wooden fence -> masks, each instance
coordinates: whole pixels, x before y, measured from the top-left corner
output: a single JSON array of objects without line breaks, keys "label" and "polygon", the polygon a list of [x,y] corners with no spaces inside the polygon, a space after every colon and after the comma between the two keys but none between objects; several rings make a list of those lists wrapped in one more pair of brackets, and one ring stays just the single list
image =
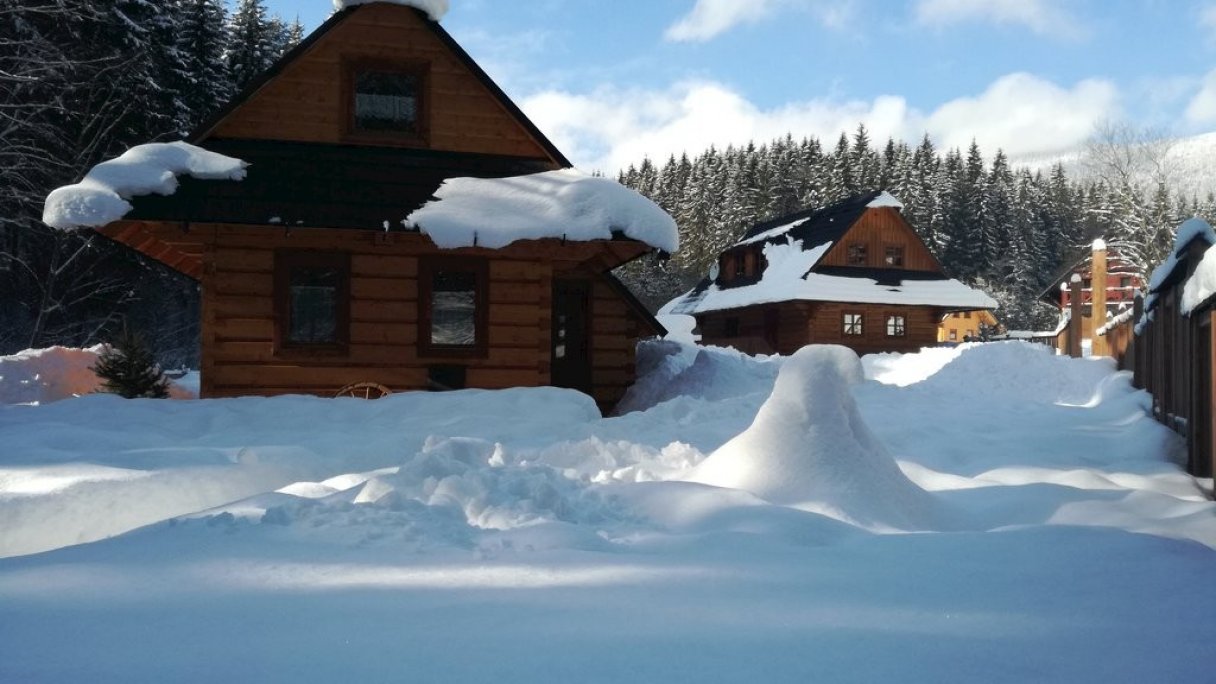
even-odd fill
[{"label": "wooden fence", "polygon": [[1216,434],[1213,429],[1213,399],[1216,394],[1216,377],[1213,373],[1216,351],[1212,333],[1216,310],[1212,299],[1188,313],[1183,313],[1181,302],[1184,285],[1193,273],[1209,244],[1205,239],[1195,239],[1176,247],[1173,260],[1151,290],[1146,301],[1137,300],[1134,314],[1112,321],[1096,333],[1105,337],[1110,354],[1118,362],[1119,368],[1133,371],[1135,385],[1151,393],[1153,416],[1187,440],[1188,472],[1200,477],[1212,477],[1216,458]]}]

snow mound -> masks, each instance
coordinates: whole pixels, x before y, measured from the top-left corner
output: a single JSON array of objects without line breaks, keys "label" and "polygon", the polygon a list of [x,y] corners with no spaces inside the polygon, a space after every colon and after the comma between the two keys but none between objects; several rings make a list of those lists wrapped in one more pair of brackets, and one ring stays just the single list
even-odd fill
[{"label": "snow mound", "polygon": [[13,404],[43,404],[94,392],[98,386],[98,379],[91,369],[103,347],[98,345],[87,349],[77,349],[58,346],[42,349],[31,349],[7,356],[0,356],[0,405]]},{"label": "snow mound", "polygon": [[903,387],[921,382],[935,374],[948,364],[956,359],[963,350],[976,346],[978,343],[968,343],[952,347],[941,347],[923,348],[918,352],[910,354],[883,352],[864,356],[862,361],[867,377],[881,383]]},{"label": "snow mound", "polygon": [[153,194],[172,195],[178,187],[177,175],[185,174],[201,179],[243,180],[246,174],[247,163],[179,141],[170,143],[151,143],[133,147],[117,158],[97,164],[79,183],[58,188],[49,194],[44,205],[43,222],[49,226],[66,230],[84,227],[99,227],[120,219],[133,209],[127,200],[135,196]]},{"label": "snow mound", "polygon": [[678,231],[673,219],[649,199],[613,180],[590,176],[572,168],[506,178],[454,178],[446,180],[435,193],[435,198],[405,218],[406,225],[415,225],[441,248],[477,247],[500,248],[518,240],[556,238],[580,241],[612,238],[614,230],[671,254],[678,249]]},{"label": "snow mound", "polygon": [[659,314],[655,317],[668,332],[664,339],[675,341],[686,344],[695,344],[701,339],[701,335],[694,333],[697,323],[695,317],[682,314]]},{"label": "snow mound", "polygon": [[1009,341],[960,346],[956,357],[922,383],[925,388],[937,391],[948,391],[957,396],[966,396],[987,401],[996,397],[1007,400],[1068,405],[1086,405],[1093,402],[1114,370],[1113,360],[1106,358],[1075,359],[1057,355],[1053,349],[1046,346],[1018,341]]},{"label": "snow mound", "polygon": [[769,393],[781,364],[781,358],[759,359],[730,348],[702,347],[664,340],[639,342],[637,356],[638,378],[617,407],[617,414],[646,410],[666,401],[679,398],[686,398],[716,401],[761,392]]},{"label": "snow mound", "polygon": [[814,345],[802,348],[784,363],[770,398],[764,403],[751,426],[717,450],[692,472],[691,481],[748,491],[773,503],[807,509],[873,529],[917,529],[926,527],[935,504],[931,496],[907,479],[889,453],[863,422],[850,389],[864,380],[861,362],[849,348],[832,345]]},{"label": "snow mound", "polygon": [[335,11],[340,11],[349,7],[378,2],[401,5],[416,8],[425,12],[432,21],[440,22],[449,10],[449,0],[333,0]]}]

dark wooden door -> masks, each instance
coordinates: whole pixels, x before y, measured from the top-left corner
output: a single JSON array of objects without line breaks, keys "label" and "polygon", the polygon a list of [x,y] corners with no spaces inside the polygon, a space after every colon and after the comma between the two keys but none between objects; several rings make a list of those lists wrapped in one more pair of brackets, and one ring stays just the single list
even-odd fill
[{"label": "dark wooden door", "polygon": [[574,279],[555,279],[553,286],[552,336],[551,347],[551,385],[575,389],[591,393],[590,304],[590,281]]}]

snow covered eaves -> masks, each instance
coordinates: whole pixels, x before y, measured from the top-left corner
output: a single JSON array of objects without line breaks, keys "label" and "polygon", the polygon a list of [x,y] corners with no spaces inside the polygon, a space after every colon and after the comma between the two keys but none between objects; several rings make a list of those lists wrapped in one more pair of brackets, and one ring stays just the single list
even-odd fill
[{"label": "snow covered eaves", "polygon": [[904,208],[904,204],[888,192],[884,191],[867,204],[867,208],[878,208],[889,207],[898,209],[902,211]]},{"label": "snow covered eaves", "polygon": [[1206,250],[1195,271],[1184,285],[1181,303],[1181,310],[1184,315],[1189,315],[1195,310],[1210,300],[1216,293],[1216,244]]},{"label": "snow covered eaves", "polygon": [[554,238],[577,241],[611,239],[615,231],[668,253],[674,253],[680,245],[675,221],[652,201],[613,180],[587,175],[572,168],[504,178],[454,178],[446,180],[435,193],[435,198],[409,215],[404,221],[430,237],[439,248],[481,247],[500,248],[519,240]]},{"label": "snow covered eaves", "polygon": [[1149,292],[1156,292],[1170,277],[1180,262],[1180,257],[1188,245],[1196,239],[1200,239],[1209,245],[1216,244],[1216,232],[1204,219],[1193,217],[1180,225],[1177,231],[1173,247],[1167,260],[1155,269],[1150,277]]},{"label": "snow covered eaves", "polygon": [[128,200],[136,196],[153,194],[172,195],[178,188],[177,176],[185,174],[199,179],[240,181],[245,178],[248,163],[179,141],[170,143],[150,143],[131,148],[117,158],[103,162],[93,167],[79,183],[58,188],[49,193],[44,206],[43,223],[54,228],[69,230],[87,227],[100,227],[122,218],[133,209]]},{"label": "snow covered eaves", "polygon": [[722,288],[712,283],[703,290],[692,290],[671,307],[671,312],[691,315],[785,301],[817,301],[865,304],[920,305],[966,310],[997,309],[997,302],[986,294],[953,279],[905,279],[897,285],[881,283],[871,278],[809,272],[833,243],[826,243],[804,251],[799,240],[768,244],[764,249],[767,265],[759,282],[741,287]]},{"label": "snow covered eaves", "polygon": [[333,0],[333,4],[336,11],[340,11],[355,6],[376,3],[394,4],[416,8],[425,12],[432,21],[439,22],[445,16],[449,9],[449,0]]}]

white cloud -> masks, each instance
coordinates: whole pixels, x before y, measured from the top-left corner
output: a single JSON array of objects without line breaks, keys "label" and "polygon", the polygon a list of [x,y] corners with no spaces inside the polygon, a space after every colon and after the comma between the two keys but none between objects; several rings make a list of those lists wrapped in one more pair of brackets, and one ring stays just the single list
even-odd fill
[{"label": "white cloud", "polygon": [[709,147],[765,141],[790,133],[796,138],[815,136],[830,146],[842,132],[851,133],[861,121],[877,142],[893,137],[914,143],[927,131],[940,146],[965,147],[973,137],[989,152],[1000,147],[1013,157],[1053,154],[1073,148],[1090,135],[1096,122],[1115,116],[1118,92],[1110,82],[1089,79],[1065,88],[1025,73],[1003,76],[978,95],[951,100],[926,114],[911,107],[903,96],[885,95],[869,100],[842,101],[823,97],[763,110],[726,85],[711,81],[684,81],[662,90],[623,89],[604,86],[586,94],[552,90],[524,99],[521,104],[533,121],[580,166],[612,173],[648,157],[659,160],[686,152],[696,155]]},{"label": "white cloud", "polygon": [[1216,123],[1216,70],[1211,70],[1203,80],[1199,90],[1190,101],[1184,113],[1186,120],[1193,125],[1207,125]]},{"label": "white cloud", "polygon": [[1038,34],[1069,38],[1081,38],[1088,32],[1079,20],[1060,8],[1060,0],[915,0],[914,13],[918,23],[934,26],[943,26],[966,22],[989,22],[999,24],[1020,25]]},{"label": "white cloud", "polygon": [[666,40],[681,42],[697,42],[709,40],[740,24],[757,22],[771,12],[780,0],[697,0],[693,9],[666,30],[665,35]]},{"label": "white cloud", "polygon": [[1212,32],[1212,38],[1216,40],[1216,4],[1205,6],[1200,10],[1199,17],[1200,24],[1205,28]]}]

